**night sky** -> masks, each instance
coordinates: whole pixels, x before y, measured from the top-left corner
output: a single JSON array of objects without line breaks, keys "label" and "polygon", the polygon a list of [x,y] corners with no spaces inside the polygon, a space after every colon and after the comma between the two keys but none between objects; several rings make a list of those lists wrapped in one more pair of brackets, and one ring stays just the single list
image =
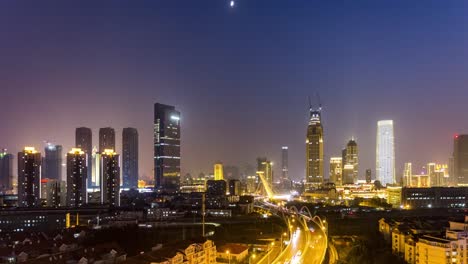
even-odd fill
[{"label": "night sky", "polygon": [[140,134],[140,175],[152,178],[153,134],[153,103],[158,102],[175,105],[182,115],[182,173],[212,172],[212,165],[217,159],[231,165],[254,164],[256,156],[269,156],[275,163],[276,175],[280,175],[281,146],[288,145],[290,150],[290,175],[297,180],[305,175],[305,136],[308,117],[307,96],[319,93],[323,104],[326,174],[328,178],[328,158],[340,154],[348,139],[354,136],[359,146],[360,178],[368,167],[375,171],[376,122],[380,119],[393,119],[395,123],[397,175],[401,174],[403,162],[412,161],[414,169],[429,161],[446,162],[452,150],[452,138],[455,133],[468,133],[468,3],[463,1],[382,1],[236,0],[235,8],[229,8],[229,1],[220,0],[62,1],[1,1],[0,6],[0,101],[0,145],[15,153],[27,144],[42,149],[44,140],[62,144],[67,151],[74,143],[74,129],[81,125],[93,128],[93,145],[98,145],[98,128],[109,126],[116,128],[118,152],[121,148],[122,127],[136,127]]}]

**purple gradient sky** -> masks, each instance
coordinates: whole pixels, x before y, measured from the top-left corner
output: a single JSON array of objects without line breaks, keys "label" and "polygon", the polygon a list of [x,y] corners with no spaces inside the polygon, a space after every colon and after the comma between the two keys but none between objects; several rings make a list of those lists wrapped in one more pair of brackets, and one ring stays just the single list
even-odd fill
[{"label": "purple gradient sky", "polygon": [[368,168],[375,169],[375,136],[377,119],[391,119],[395,120],[397,175],[401,173],[403,162],[413,161],[417,167],[429,161],[446,162],[452,150],[453,134],[468,132],[468,60],[467,3],[462,1],[296,1],[238,0],[235,9],[229,9],[228,1],[218,0],[189,1],[55,1],[7,1],[0,3],[0,97],[2,108],[0,112],[0,145],[15,153],[27,144],[42,148],[42,141],[47,140],[62,144],[67,151],[74,143],[74,129],[80,125],[93,128],[95,146],[99,127],[113,126],[118,132],[118,152],[121,147],[121,132],[123,127],[137,127],[140,134],[140,174],[152,176],[152,135],[153,103],[158,102],[175,105],[182,113],[182,173],[210,172],[214,161],[221,160],[226,164],[255,163],[256,156],[269,156],[274,162],[279,176],[281,145],[290,147],[290,174],[296,180],[304,176],[305,135],[308,116],[307,96],[319,91],[324,105],[325,159],[338,154],[351,136],[356,137],[360,150],[360,176]]}]

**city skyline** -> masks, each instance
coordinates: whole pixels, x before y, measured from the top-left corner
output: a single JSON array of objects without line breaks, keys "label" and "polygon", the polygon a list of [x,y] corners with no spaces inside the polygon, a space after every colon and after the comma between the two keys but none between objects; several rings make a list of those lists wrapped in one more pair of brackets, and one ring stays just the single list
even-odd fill
[{"label": "city skyline", "polygon": [[[367,2],[349,6],[337,6],[331,3],[291,3],[287,12],[282,12],[280,2],[242,1],[232,11],[221,1],[185,4],[182,8],[172,3],[141,5],[152,12],[111,5],[97,11],[45,4],[44,8],[31,7],[24,11],[18,3],[2,6],[2,16],[13,29],[1,28],[8,40],[2,43],[2,86],[5,111],[0,112],[0,117],[6,124],[0,128],[1,147],[14,154],[27,145],[33,145],[40,151],[44,140],[55,142],[68,151],[74,146],[73,130],[83,125],[93,129],[93,142],[97,142],[98,127],[115,127],[119,136],[123,127],[136,127],[140,133],[140,175],[152,179],[152,106],[155,101],[177,106],[182,114],[182,174],[212,171],[212,161],[221,160],[227,165],[255,164],[256,156],[268,156],[273,162],[277,176],[281,170],[281,145],[289,146],[289,176],[299,181],[304,173],[304,127],[307,123],[307,96],[319,92],[324,103],[325,145],[325,176],[329,158],[340,154],[342,143],[354,135],[360,146],[359,163],[361,180],[365,168],[375,168],[375,121],[392,118],[395,122],[396,176],[402,175],[404,162],[411,162],[416,169],[431,161],[445,164],[453,151],[453,135],[468,133],[464,101],[466,58],[464,47],[466,37],[463,33],[465,3],[451,4],[434,3],[431,7],[409,9],[397,14],[385,5],[379,6]],[[81,31],[88,23],[102,18],[117,26],[125,22],[130,31],[122,31],[121,27],[103,26]],[[396,2],[397,7],[422,7],[421,3]],[[19,94],[32,94],[37,89],[42,92],[28,98],[28,104],[18,107],[25,99]],[[28,29],[33,24],[44,32],[45,39]],[[25,47],[16,44],[15,39],[38,44]],[[189,23],[172,21],[171,16],[184,16]],[[186,40],[196,35],[206,38],[186,44]],[[128,19],[117,16],[123,9],[129,12]],[[261,19],[253,15],[260,10],[267,15]],[[435,100],[442,108],[425,103]],[[262,96],[268,93],[271,100],[261,101]],[[278,129],[278,123],[282,121],[287,129]],[[122,154],[121,145],[117,140],[117,152]],[[88,37],[89,42],[71,41]],[[366,16],[359,16],[370,9],[374,11]],[[439,40],[427,44],[426,38]],[[426,120],[438,120],[437,126]],[[252,31],[245,31],[246,26],[253,26]],[[432,20],[434,14],[438,14],[439,20]],[[22,73],[11,71],[22,67]],[[257,31],[266,32],[257,36]]]}]

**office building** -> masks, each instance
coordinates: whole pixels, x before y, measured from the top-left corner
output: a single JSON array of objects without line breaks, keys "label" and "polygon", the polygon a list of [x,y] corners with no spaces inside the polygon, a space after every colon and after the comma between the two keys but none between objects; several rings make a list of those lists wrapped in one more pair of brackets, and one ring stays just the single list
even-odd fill
[{"label": "office building", "polygon": [[42,178],[54,179],[60,181],[62,180],[62,145],[56,145],[48,142],[45,148],[45,155],[43,164],[42,168]]},{"label": "office building", "polygon": [[402,188],[402,196],[401,200],[404,207],[409,209],[422,208],[465,208],[468,204],[468,187],[426,187],[422,188]]},{"label": "office building", "polygon": [[67,158],[67,205],[74,208],[82,206],[87,203],[87,166],[86,168],[87,160],[86,153],[78,148],[73,148],[67,155],[66,160]]},{"label": "office building", "polygon": [[282,149],[282,156],[281,154],[282,160],[282,182],[285,183],[289,183],[290,181],[288,171],[288,148],[287,146],[283,146]]},{"label": "office building", "polygon": [[392,184],[396,184],[395,171],[395,156],[394,141],[394,137],[393,120],[382,120],[377,123],[376,166],[376,180],[380,181],[382,185]]},{"label": "office building", "polygon": [[111,149],[115,150],[116,149],[115,144],[115,131],[113,128],[107,127],[105,128],[100,128],[99,131],[99,152],[101,153],[105,151],[107,149]]},{"label": "office building", "polygon": [[91,177],[93,169],[94,168],[92,162],[93,149],[92,142],[92,131],[90,128],[84,127],[80,127],[75,129],[75,147],[81,149],[85,154],[87,158],[87,173],[88,179],[87,184],[88,188],[94,187],[93,186],[93,182],[91,181]]},{"label": "office building", "polygon": [[248,178],[246,179],[247,183],[247,192],[248,194],[252,194],[256,193],[259,182],[258,177],[257,175],[251,175],[246,177]]},{"label": "office building", "polygon": [[372,173],[371,169],[366,169],[366,175],[365,173],[366,183],[368,183],[368,184],[372,182]]},{"label": "office building", "polygon": [[229,180],[229,194],[232,195],[238,196],[242,194],[240,192],[241,186],[241,182],[238,180],[236,180],[232,179],[234,180]]},{"label": "office building", "polygon": [[402,187],[400,186],[387,186],[386,190],[387,192],[387,203],[392,205],[392,207],[397,208],[399,208],[401,205]]},{"label": "office building", "polygon": [[139,158],[138,154],[139,150],[139,142],[138,133],[137,129],[133,128],[124,128],[122,134],[122,168],[123,188],[129,188],[138,189],[138,176],[139,172],[138,167]]},{"label": "office building", "polygon": [[178,192],[180,185],[180,136],[180,112],[176,110],[174,106],[172,106],[156,103],[154,106],[154,165],[155,189],[165,192]]},{"label": "office building", "polygon": [[412,185],[412,163],[406,163],[404,164],[403,179],[403,186],[406,187],[411,187]]},{"label": "office building", "polygon": [[333,183],[337,186],[341,186],[342,184],[342,168],[343,170],[342,162],[342,158],[340,157],[331,157],[330,160],[330,181]]},{"label": "office building", "polygon": [[42,160],[40,152],[36,151],[34,147],[25,147],[23,151],[18,153],[18,207],[35,207],[40,205],[40,191],[41,169],[41,164]]},{"label": "office building", "polygon": [[309,113],[310,111],[309,125],[308,123],[306,142],[306,189],[320,186],[323,182],[324,169],[323,164],[324,155],[323,140],[323,128],[321,118],[321,107],[314,109],[310,105]]},{"label": "office building", "polygon": [[348,143],[346,147],[346,158],[344,166],[349,165],[353,167],[353,176],[352,174],[353,183],[357,183],[358,177],[358,147],[356,141],[352,138]]},{"label": "office building", "polygon": [[206,183],[206,194],[209,196],[225,196],[227,191],[227,185],[226,181],[222,180],[208,180]]},{"label": "office building", "polygon": [[0,193],[11,192],[13,188],[13,155],[8,153],[6,149],[1,149],[0,152]]},{"label": "office building", "polygon": [[454,167],[453,169],[455,174],[456,184],[464,185],[468,185],[468,135],[456,135],[454,138],[453,159]]},{"label": "office building", "polygon": [[101,156],[101,168],[100,172],[101,178],[101,182],[100,186],[101,192],[101,204],[105,204],[111,206],[111,207],[120,205],[120,171],[119,156],[114,150],[110,149],[105,149]]},{"label": "office building", "polygon": [[345,164],[343,170],[342,182],[345,186],[346,185],[354,184],[356,182],[354,181],[355,177],[354,166],[350,164]]},{"label": "office building", "polygon": [[221,162],[216,162],[214,165],[214,179],[217,180],[224,180],[223,165]]}]

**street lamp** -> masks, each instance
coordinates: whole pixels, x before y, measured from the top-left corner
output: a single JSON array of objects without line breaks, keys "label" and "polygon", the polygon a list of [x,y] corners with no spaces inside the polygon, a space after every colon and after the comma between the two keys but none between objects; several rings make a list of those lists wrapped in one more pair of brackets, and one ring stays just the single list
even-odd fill
[{"label": "street lamp", "polygon": [[249,259],[249,264],[251,264],[251,260],[256,258],[256,256],[254,253]]},{"label": "street lamp", "polygon": [[228,263],[230,264],[230,251],[228,250],[227,249],[226,253],[228,257]]}]

